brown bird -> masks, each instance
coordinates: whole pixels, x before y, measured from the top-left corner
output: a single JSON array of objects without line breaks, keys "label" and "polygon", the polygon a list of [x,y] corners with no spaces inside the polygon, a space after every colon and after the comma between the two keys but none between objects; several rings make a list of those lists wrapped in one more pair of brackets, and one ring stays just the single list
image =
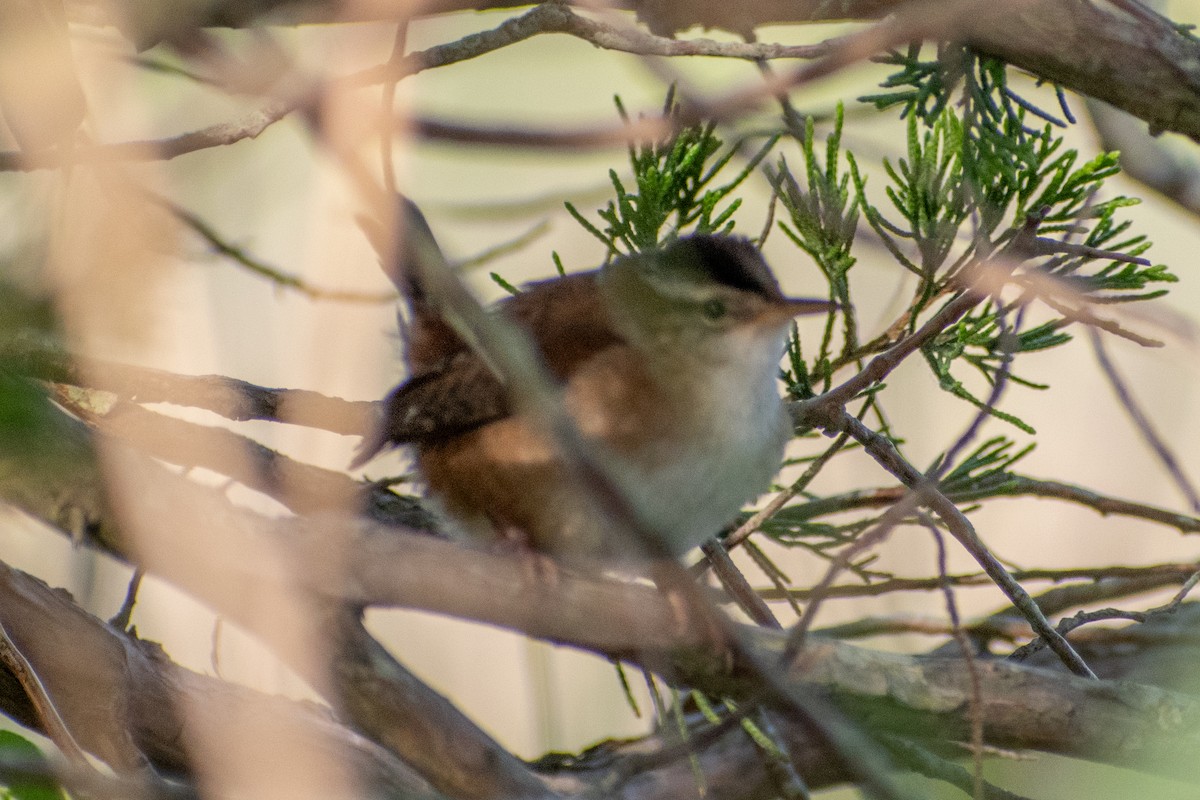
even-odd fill
[{"label": "brown bird", "polygon": [[[792,317],[832,309],[829,301],[786,297],[757,249],[746,239],[722,235],[692,235],[655,251],[618,258],[598,269],[535,283],[497,307],[529,333],[549,372],[562,385],[565,407],[611,480],[672,553],[681,554],[715,534],[732,521],[743,504],[765,491],[779,468],[792,429],[777,387],[780,361]],[[514,412],[505,386],[456,333],[426,305],[418,287],[408,287],[413,313],[407,356],[411,377],[387,395],[378,429],[363,444],[354,466],[361,465],[390,445],[413,445],[418,469],[432,495],[469,536],[523,540],[534,549],[566,558],[639,559],[646,551],[619,534],[588,492],[567,474],[555,446],[536,425]]]}]

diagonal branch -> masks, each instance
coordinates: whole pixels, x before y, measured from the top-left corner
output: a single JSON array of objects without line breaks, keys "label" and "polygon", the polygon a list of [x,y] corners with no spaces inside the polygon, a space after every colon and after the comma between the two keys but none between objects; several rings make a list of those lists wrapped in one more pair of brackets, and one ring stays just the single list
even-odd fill
[{"label": "diagonal branch", "polygon": [[979,538],[973,526],[952,501],[901,456],[887,440],[872,431],[842,409],[826,410],[812,416],[809,422],[831,433],[848,432],[882,466],[918,495],[919,502],[934,511],[964,548],[969,552],[1037,632],[1072,671],[1079,675],[1094,678],[1094,673],[1065,639],[1049,622],[1038,606]]}]

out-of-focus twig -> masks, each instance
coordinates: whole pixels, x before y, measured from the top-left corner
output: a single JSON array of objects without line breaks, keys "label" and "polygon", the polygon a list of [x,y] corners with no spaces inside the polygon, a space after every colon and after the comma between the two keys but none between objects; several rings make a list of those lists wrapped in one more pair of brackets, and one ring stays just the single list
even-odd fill
[{"label": "out-of-focus twig", "polygon": [[[947,488],[947,495],[957,503],[977,502],[1004,498],[1035,497],[1061,500],[1089,508],[1104,516],[1112,515],[1138,518],[1175,528],[1183,533],[1200,533],[1200,517],[1180,513],[1167,509],[1120,499],[1067,483],[1014,474],[1007,476],[1001,486],[973,490],[957,491]],[[882,487],[812,499],[786,508],[787,520],[792,521],[803,521],[829,514],[857,509],[888,506],[897,501],[907,490],[896,487]]]},{"label": "out-of-focus twig", "polygon": [[1120,152],[1122,173],[1139,181],[1195,215],[1200,214],[1200,161],[1193,148],[1185,148],[1162,137],[1152,136],[1138,118],[1090,97],[1085,104],[1105,150]]},{"label": "out-of-focus twig", "polygon": [[252,255],[243,248],[233,244],[220,235],[216,229],[198,215],[163,197],[157,195],[156,200],[173,214],[176,218],[209,244],[215,252],[236,262],[251,272],[262,276],[279,286],[296,291],[312,299],[343,302],[376,304],[394,301],[397,297],[395,291],[365,292],[313,286],[299,276],[271,265]]},{"label": "out-of-focus twig", "polygon": [[[964,629],[953,587],[945,578],[948,574],[947,563],[947,553],[943,534],[925,512],[919,512],[918,517],[922,524],[930,533],[935,543],[937,559],[937,572],[942,584],[941,588],[954,641],[958,648],[969,677],[970,701],[967,708],[971,731],[970,748],[972,759],[972,796],[977,800],[982,800],[984,793],[983,768],[984,742],[984,728],[981,681],[972,644]],[[948,457],[945,462],[950,463],[954,460]]]},{"label": "out-of-focus twig", "polygon": [[170,160],[179,156],[211,148],[231,145],[244,140],[255,138],[269,127],[295,110],[296,103],[283,100],[272,100],[236,122],[217,124],[176,136],[159,139],[102,144],[81,144],[74,147],[65,155],[57,151],[42,150],[30,153],[0,152],[0,172],[48,169],[57,168],[69,163],[143,162]]},{"label": "out-of-focus twig", "polygon": [[1109,358],[1100,335],[1094,330],[1090,333],[1093,349],[1099,364],[1122,407],[1127,413],[1144,440],[1188,502],[1193,512],[1200,514],[1200,494],[1184,472],[1183,468],[1169,446],[1143,411],[1114,365]]}]

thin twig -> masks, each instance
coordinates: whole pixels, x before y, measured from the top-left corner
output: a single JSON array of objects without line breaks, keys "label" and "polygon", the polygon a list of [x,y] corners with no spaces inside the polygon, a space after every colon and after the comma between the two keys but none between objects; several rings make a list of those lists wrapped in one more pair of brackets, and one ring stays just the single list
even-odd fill
[{"label": "thin twig", "polygon": [[[1079,486],[1010,473],[996,486],[977,489],[944,490],[948,497],[958,503],[973,503],[995,499],[1029,497],[1056,499],[1086,507],[1104,516],[1114,515],[1142,519],[1174,528],[1183,533],[1200,533],[1200,518],[1157,507],[1110,497]],[[857,509],[883,507],[895,503],[907,490],[902,487],[879,487],[806,500],[804,503],[788,506],[786,512],[787,522],[798,522]]]},{"label": "thin twig", "polygon": [[[393,147],[394,126],[386,123],[394,121],[394,109],[395,95],[398,82],[398,78],[383,81],[381,93],[381,113],[385,123],[380,136],[380,158],[384,188],[390,193],[394,194],[398,192],[396,180]],[[410,17],[405,16],[397,23],[392,50],[388,63],[389,67],[399,64],[403,60],[407,42],[407,36]]]},{"label": "thin twig", "polygon": [[872,385],[882,380],[922,346],[933,339],[982,301],[986,296],[973,290],[966,290],[948,302],[920,328],[901,340],[873,359],[855,375],[829,391],[809,400],[799,401],[792,405],[793,418],[802,423],[810,413],[822,407],[828,408],[841,407]]},{"label": "thin twig", "polygon": [[[1049,570],[1013,571],[1014,578],[1022,582],[1077,580],[1085,582],[1056,587],[1039,595],[1034,599],[1046,614],[1057,613],[1069,608],[1115,598],[1139,595],[1186,581],[1196,570],[1195,563],[1137,568],[1133,567],[1103,568],[1094,571],[1080,570]],[[884,596],[891,593],[907,591],[938,591],[944,583],[964,587],[986,586],[992,582],[985,573],[949,575],[945,578],[894,578],[868,584],[847,584],[830,587],[822,594],[829,599],[841,599]],[[889,626],[896,625],[919,632],[946,633],[942,628],[908,620],[889,620],[871,621],[860,626],[853,623],[822,630],[837,636],[866,636],[886,632]],[[791,599],[803,601],[813,595],[812,589],[795,589],[761,588],[757,593],[768,601]],[[1009,630],[1008,622],[1013,612],[1010,606],[989,617],[987,623],[977,623],[973,630],[990,631],[993,624],[999,624],[1002,629]],[[1116,571],[1120,577],[1108,577],[1103,573]]]},{"label": "thin twig", "polygon": [[454,262],[453,268],[458,271],[465,271],[477,268],[506,255],[517,252],[531,244],[549,232],[551,225],[550,219],[543,219],[522,233],[508,240],[487,248],[472,256]]},{"label": "thin twig", "polygon": [[779,590],[797,618],[802,615],[803,611],[799,603],[789,594],[790,577],[780,569],[754,541],[749,540],[742,543],[742,549],[761,570],[775,589]]},{"label": "thin twig", "polygon": [[831,562],[823,576],[810,590],[809,600],[800,619],[789,633],[787,643],[780,660],[783,664],[791,663],[803,649],[807,635],[818,611],[837,576],[849,566],[853,558],[880,543],[919,505],[915,493],[909,492],[886,511],[872,527],[860,535],[849,545],[843,548]]},{"label": "thin twig", "polygon": [[171,212],[175,217],[205,241],[218,254],[234,261],[253,273],[266,278],[276,285],[294,290],[314,300],[370,304],[378,304],[395,301],[397,296],[394,290],[366,292],[313,286],[300,277],[265,262],[226,240],[206,221],[194,213],[162,196],[153,196],[156,201]]},{"label": "thin twig", "polygon": [[1186,597],[1196,586],[1200,581],[1200,569],[1187,579],[1177,592],[1167,604],[1148,610],[1152,613],[1163,612],[1172,612],[1176,610]]},{"label": "thin twig", "polygon": [[871,430],[842,409],[831,413],[826,412],[819,418],[814,416],[811,421],[831,433],[849,432],[882,467],[898,478],[919,496],[920,503],[930,508],[943,522],[950,532],[986,572],[1037,632],[1047,640],[1054,651],[1074,673],[1095,679],[1095,675],[1075,650],[1054,628],[1028,594],[995,557],[979,537],[970,521],[937,487],[929,484],[921,473],[901,456],[890,441]]},{"label": "thin twig", "polygon": [[[955,638],[954,624],[942,618],[906,614],[875,617],[864,617],[851,622],[814,629],[813,636],[843,640],[870,638],[898,634],[914,634]],[[962,630],[971,638],[976,640],[1013,642],[1030,637],[1030,628],[1026,621],[1009,616],[986,619],[961,625]],[[939,581],[938,590],[956,585],[952,580]],[[952,646],[957,650],[960,645],[955,641]]]},{"label": "thin twig", "polygon": [[[1115,320],[1106,319],[1096,315],[1086,308],[1070,306],[1044,294],[1038,297],[1048,306],[1072,322],[1077,322],[1109,333],[1144,347],[1164,347],[1164,342],[1127,329]],[[1028,274],[1019,277],[1018,282],[1025,283],[1028,278]]]},{"label": "thin twig", "polygon": [[136,603],[138,594],[145,572],[141,567],[135,567],[129,581],[124,599],[118,612],[109,620],[109,624],[115,628],[124,631],[129,631],[132,616]]},{"label": "thin twig", "polygon": [[752,588],[742,573],[733,562],[723,544],[715,538],[702,543],[701,548],[716,575],[727,592],[737,604],[754,622],[765,627],[781,630],[782,626],[764,601]]},{"label": "thin twig", "polygon": [[814,460],[800,477],[785,489],[779,492],[761,509],[756,512],[723,540],[727,548],[732,549],[738,546],[750,536],[758,530],[793,498],[805,489],[828,462],[844,445],[849,435],[842,434],[824,451]]},{"label": "thin twig", "polygon": [[983,760],[984,734],[982,688],[972,644],[964,631],[952,585],[945,579],[947,575],[947,555],[944,537],[934,522],[922,511],[917,516],[933,538],[936,548],[936,567],[938,576],[942,582],[942,590],[954,640],[957,644],[970,680],[970,702],[968,706],[968,716],[971,728],[971,748],[973,767],[973,797],[977,800],[984,800]]},{"label": "thin twig", "polygon": [[1099,364],[1122,407],[1129,416],[1144,440],[1188,502],[1193,512],[1200,514],[1200,494],[1184,472],[1183,468],[1166,442],[1137,402],[1125,381],[1109,358],[1099,333],[1094,330],[1090,332],[1093,349]]},{"label": "thin twig", "polygon": [[66,154],[55,151],[18,152],[10,151],[0,152],[0,171],[24,171],[59,168],[67,164],[164,161],[202,150],[231,145],[247,139],[254,139],[269,127],[297,109],[300,103],[284,100],[270,100],[259,109],[232,123],[221,123],[179,135],[160,139],[130,141],[117,143],[75,145]]}]

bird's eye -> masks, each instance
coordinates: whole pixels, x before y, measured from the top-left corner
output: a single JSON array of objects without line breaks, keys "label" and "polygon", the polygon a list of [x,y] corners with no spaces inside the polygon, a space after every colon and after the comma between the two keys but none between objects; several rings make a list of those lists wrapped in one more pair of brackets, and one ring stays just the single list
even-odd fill
[{"label": "bird's eye", "polygon": [[727,310],[725,303],[721,299],[714,298],[706,301],[702,304],[701,310],[706,319],[712,321],[718,321],[725,317]]}]

